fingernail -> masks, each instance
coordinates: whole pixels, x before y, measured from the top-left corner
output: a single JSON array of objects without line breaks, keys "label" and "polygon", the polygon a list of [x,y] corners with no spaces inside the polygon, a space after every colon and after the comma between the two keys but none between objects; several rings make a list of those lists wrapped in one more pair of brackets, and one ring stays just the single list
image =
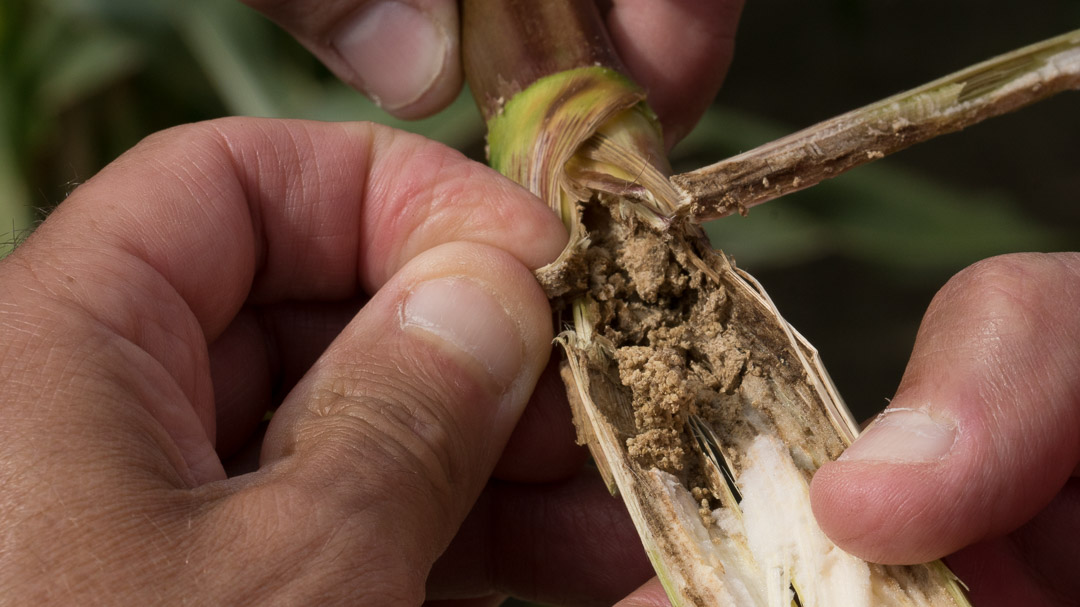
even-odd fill
[{"label": "fingernail", "polygon": [[442,26],[425,13],[409,5],[394,0],[377,0],[357,14],[351,23],[339,30],[333,42],[334,47],[355,72],[367,94],[379,105],[388,110],[400,109],[418,101],[434,84],[442,71],[451,46],[450,37]]},{"label": "fingernail", "polygon": [[838,461],[875,461],[897,463],[925,463],[939,460],[947,455],[955,441],[956,431],[954,424],[933,417],[924,411],[915,409],[899,408],[888,410],[880,415],[862,435],[839,457]]},{"label": "fingernail", "polygon": [[407,296],[401,308],[401,325],[404,330],[418,334],[433,341],[450,354],[462,357],[483,369],[501,390],[508,389],[520,373],[524,362],[524,343],[516,324],[512,321],[507,311],[491,293],[473,281],[465,278],[450,277],[431,280],[417,285]]}]

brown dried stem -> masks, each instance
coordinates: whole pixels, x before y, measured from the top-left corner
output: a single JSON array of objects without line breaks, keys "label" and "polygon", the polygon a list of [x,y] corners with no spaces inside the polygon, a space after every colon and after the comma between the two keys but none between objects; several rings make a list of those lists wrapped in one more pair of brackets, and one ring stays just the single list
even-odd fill
[{"label": "brown dried stem", "polygon": [[749,207],[811,186],[846,171],[928,139],[962,129],[986,119],[1002,115],[1069,89],[1080,89],[1080,29],[983,62],[920,87],[836,117],[721,162],[673,177],[671,181],[681,195],[679,214],[700,222],[746,211]]}]

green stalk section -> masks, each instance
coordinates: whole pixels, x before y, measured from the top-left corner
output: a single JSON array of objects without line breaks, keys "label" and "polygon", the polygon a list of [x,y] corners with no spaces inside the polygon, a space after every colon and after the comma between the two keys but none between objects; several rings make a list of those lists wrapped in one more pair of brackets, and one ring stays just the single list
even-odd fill
[{"label": "green stalk section", "polygon": [[563,0],[538,3],[519,0],[464,0],[463,5],[463,54],[466,78],[488,126],[488,156],[492,166],[543,199],[562,219],[571,237],[561,257],[537,273],[550,298],[582,290],[581,278],[573,267],[587,241],[578,206],[588,201],[596,190],[636,195],[636,211],[652,225],[667,225],[675,209],[678,195],[667,180],[669,172],[659,121],[645,102],[645,92],[629,78],[615,51],[595,3],[589,0]]},{"label": "green stalk section", "polygon": [[485,119],[489,120],[501,112],[505,102],[544,77],[581,67],[605,67],[621,73],[627,72],[615,52],[595,3],[591,1],[479,0],[463,0],[463,54],[466,77]]},{"label": "green stalk section", "polygon": [[[666,166],[658,120],[644,102],[644,92],[620,72],[604,67],[581,67],[543,77],[506,102],[501,111],[489,119],[488,147],[491,166],[526,187],[548,203],[572,232],[576,229],[578,216],[576,203],[592,195],[585,189],[599,181],[607,181],[609,189],[628,189],[644,177],[663,187],[667,183],[662,174]],[[646,204],[658,215],[673,212],[674,190],[669,190],[665,199],[650,199]]]},{"label": "green stalk section", "polygon": [[655,130],[655,119],[643,105],[645,94],[625,77],[612,69],[601,67],[582,67],[543,77],[509,100],[501,111],[488,120],[488,138],[489,160],[492,167],[528,188],[551,206],[570,228],[577,214],[562,190],[569,187],[564,168],[581,146],[607,122],[623,112],[628,112],[638,117],[641,125]]}]

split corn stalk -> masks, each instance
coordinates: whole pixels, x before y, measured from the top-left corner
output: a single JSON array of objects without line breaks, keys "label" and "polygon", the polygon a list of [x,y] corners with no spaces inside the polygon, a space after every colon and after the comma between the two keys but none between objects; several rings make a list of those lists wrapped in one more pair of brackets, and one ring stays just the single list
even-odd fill
[{"label": "split corn stalk", "polygon": [[1080,84],[1080,32],[1009,55],[819,125],[730,160],[670,179],[658,122],[614,52],[593,1],[464,0],[465,72],[489,127],[489,158],[492,166],[532,190],[562,218],[571,240],[558,260],[537,273],[566,329],[557,337],[566,354],[562,369],[581,443],[587,444],[611,492],[622,495],[659,577],[676,607],[967,606],[962,585],[941,562],[912,566],[884,566],[863,561],[838,549],[819,529],[810,510],[808,488],[813,472],[851,443],[859,431],[811,345],[785,321],[758,282],[709,245],[698,222],[720,216],[816,182],[887,153]]}]

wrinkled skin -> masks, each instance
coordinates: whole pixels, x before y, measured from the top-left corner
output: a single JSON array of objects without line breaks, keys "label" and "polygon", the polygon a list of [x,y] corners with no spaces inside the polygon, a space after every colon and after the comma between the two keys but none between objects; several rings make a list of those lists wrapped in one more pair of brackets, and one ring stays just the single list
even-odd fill
[{"label": "wrinkled skin", "polygon": [[[893,563],[916,562],[947,556],[948,565],[971,587],[973,604],[979,607],[1018,605],[1072,605],[1080,589],[1077,573],[1080,552],[1074,540],[1080,530],[1080,485],[1076,476],[1080,455],[1080,347],[1080,255],[1074,253],[1009,255],[983,261],[959,273],[938,293],[926,313],[907,369],[890,409],[918,409],[953,428],[952,444],[929,461],[909,461],[911,454],[892,450],[825,465],[815,477],[811,492],[816,515],[824,530],[843,548],[867,559]],[[901,429],[893,444],[911,444]]]},{"label": "wrinkled skin", "polygon": [[[0,379],[0,463],[0,588],[16,604],[153,604],[179,597],[194,604],[418,604],[427,598],[516,594],[581,604],[608,604],[648,578],[649,570],[624,511],[582,463],[554,374],[545,375],[552,336],[549,306],[530,271],[556,257],[566,240],[562,226],[542,203],[489,169],[437,144],[378,126],[231,119],[179,128],[152,136],[76,191],[14,254],[0,263]],[[278,403],[255,472],[227,478],[223,465],[244,454],[269,406]],[[427,575],[447,546],[454,557]],[[417,299],[435,287],[435,308]],[[539,380],[533,405],[522,411]]]}]

